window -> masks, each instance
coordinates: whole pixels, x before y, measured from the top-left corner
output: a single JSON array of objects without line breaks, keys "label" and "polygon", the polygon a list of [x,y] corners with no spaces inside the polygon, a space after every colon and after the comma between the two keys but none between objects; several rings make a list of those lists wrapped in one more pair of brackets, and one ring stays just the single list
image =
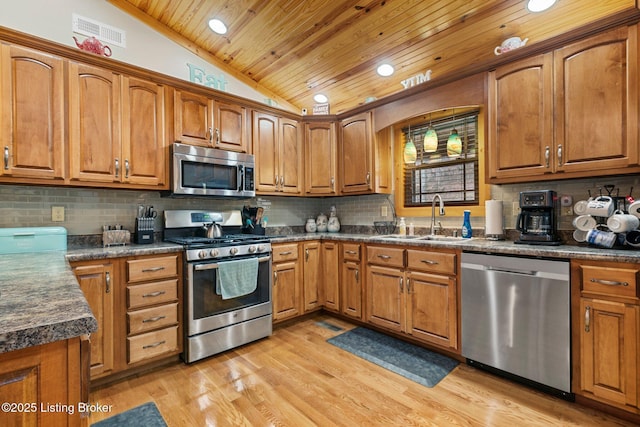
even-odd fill
[{"label": "window", "polygon": [[[405,164],[404,169],[404,207],[411,207],[430,206],[433,198],[436,193],[441,195],[442,199],[449,205],[467,206],[479,204],[478,157],[477,131],[478,127],[478,112],[474,111],[460,116],[450,117],[401,129],[407,142],[411,137],[416,147],[417,157],[415,164]],[[433,152],[426,152],[423,144],[425,134],[429,126],[433,127],[437,135],[438,142],[437,149]],[[447,141],[454,128],[458,133],[462,143],[460,155],[447,151]]]}]

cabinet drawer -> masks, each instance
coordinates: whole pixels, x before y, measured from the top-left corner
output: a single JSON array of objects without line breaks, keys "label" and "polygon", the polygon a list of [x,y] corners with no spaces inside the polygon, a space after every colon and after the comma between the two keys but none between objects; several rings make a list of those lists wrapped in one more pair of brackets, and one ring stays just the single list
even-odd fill
[{"label": "cabinet drawer", "polygon": [[178,302],[172,304],[129,312],[127,314],[128,334],[136,334],[179,323],[178,322]]},{"label": "cabinet drawer", "polygon": [[369,264],[373,264],[403,268],[404,266],[404,262],[403,249],[384,247],[371,246],[367,248],[367,258]]},{"label": "cabinet drawer", "polygon": [[178,326],[172,326],[164,329],[127,338],[128,363],[131,364],[167,353],[178,351]]},{"label": "cabinet drawer", "polygon": [[407,250],[407,256],[408,268],[412,270],[432,272],[442,273],[452,275],[456,274],[456,254],[416,250]]},{"label": "cabinet drawer", "polygon": [[159,304],[178,300],[178,280],[175,279],[136,285],[127,286],[127,308],[132,309]]},{"label": "cabinet drawer", "polygon": [[638,298],[636,278],[639,270],[635,268],[609,267],[582,265],[582,291],[615,296]]},{"label": "cabinet drawer", "polygon": [[127,260],[127,266],[128,282],[135,282],[151,280],[163,278],[173,277],[177,275],[177,255],[170,256],[131,260]]},{"label": "cabinet drawer", "polygon": [[342,249],[343,259],[345,260],[360,261],[360,250],[361,246],[358,244],[353,244],[345,243],[342,245]]},{"label": "cabinet drawer", "polygon": [[272,258],[273,262],[287,261],[292,260],[296,260],[298,257],[298,247],[297,243],[293,243],[295,244],[275,245],[272,246]]}]

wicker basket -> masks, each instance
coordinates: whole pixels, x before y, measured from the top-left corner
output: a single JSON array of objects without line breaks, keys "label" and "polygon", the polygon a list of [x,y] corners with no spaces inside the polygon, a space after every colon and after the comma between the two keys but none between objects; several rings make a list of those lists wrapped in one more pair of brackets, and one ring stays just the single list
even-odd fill
[{"label": "wicker basket", "polygon": [[374,221],[374,226],[377,233],[381,235],[393,234],[396,228],[396,221]]}]

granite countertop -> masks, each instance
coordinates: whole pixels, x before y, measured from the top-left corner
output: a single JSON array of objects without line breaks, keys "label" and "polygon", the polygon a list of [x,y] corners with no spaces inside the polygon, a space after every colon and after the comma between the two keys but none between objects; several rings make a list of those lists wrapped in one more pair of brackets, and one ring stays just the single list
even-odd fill
[{"label": "granite countertop", "polygon": [[64,251],[53,252],[12,254],[0,256],[0,323],[0,353],[72,338],[97,331],[97,322],[66,260]]},{"label": "granite countertop", "polygon": [[449,240],[418,240],[414,238],[387,238],[376,235],[372,235],[341,233],[326,233],[303,233],[284,236],[272,236],[272,243],[281,243],[322,239],[327,239],[341,241],[348,241],[371,244],[380,244],[410,246],[420,248],[451,248],[465,251],[534,257],[542,257],[568,259],[576,259],[600,261],[635,262],[640,262],[640,249],[605,249],[583,245],[569,245],[565,244],[557,246],[516,244],[512,241],[505,240],[497,241],[480,238]]}]

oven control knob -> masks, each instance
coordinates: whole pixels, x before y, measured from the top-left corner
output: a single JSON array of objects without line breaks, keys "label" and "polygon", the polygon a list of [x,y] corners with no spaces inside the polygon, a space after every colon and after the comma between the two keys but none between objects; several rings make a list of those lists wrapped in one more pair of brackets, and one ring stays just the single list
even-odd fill
[{"label": "oven control knob", "polygon": [[256,247],[252,245],[252,246],[249,247],[248,250],[249,253],[255,253],[256,251]]},{"label": "oven control knob", "polygon": [[257,248],[258,252],[263,252],[265,250],[265,246],[263,245],[259,245]]},{"label": "oven control knob", "polygon": [[238,249],[237,247],[233,247],[229,249],[231,250],[229,251],[231,255],[236,255],[238,253]]},{"label": "oven control knob", "polygon": [[207,257],[207,251],[203,250],[199,250],[201,251],[198,251],[198,257],[201,259],[203,259]]},{"label": "oven control knob", "polygon": [[213,257],[217,257],[219,254],[219,250],[217,249],[212,249],[210,252],[210,256]]}]

